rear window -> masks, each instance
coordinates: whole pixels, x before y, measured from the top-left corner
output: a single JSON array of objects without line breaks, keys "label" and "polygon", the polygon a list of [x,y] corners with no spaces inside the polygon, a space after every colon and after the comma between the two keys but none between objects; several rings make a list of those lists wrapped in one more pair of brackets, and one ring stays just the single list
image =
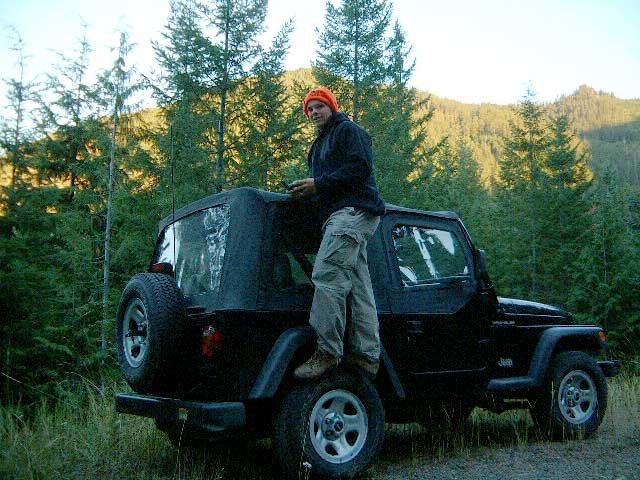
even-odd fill
[{"label": "rear window", "polygon": [[225,204],[196,212],[166,227],[161,234],[154,260],[155,263],[165,262],[171,264],[175,273],[175,278],[184,295],[195,295],[205,293],[215,293],[219,292],[223,264],[224,260],[229,222],[229,206]]}]

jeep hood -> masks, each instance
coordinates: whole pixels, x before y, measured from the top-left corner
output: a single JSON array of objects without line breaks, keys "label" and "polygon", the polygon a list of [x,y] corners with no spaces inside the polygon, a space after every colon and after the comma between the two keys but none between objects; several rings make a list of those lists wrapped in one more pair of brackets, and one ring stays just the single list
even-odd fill
[{"label": "jeep hood", "polygon": [[499,304],[504,315],[509,320],[514,320],[519,324],[531,324],[535,325],[544,324],[572,324],[572,315],[565,310],[555,306],[529,301],[509,298],[499,297]]}]

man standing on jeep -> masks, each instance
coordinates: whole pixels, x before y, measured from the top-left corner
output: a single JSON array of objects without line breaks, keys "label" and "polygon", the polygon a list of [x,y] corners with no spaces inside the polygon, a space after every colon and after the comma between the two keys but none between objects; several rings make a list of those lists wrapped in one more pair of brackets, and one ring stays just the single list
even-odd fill
[{"label": "man standing on jeep", "polygon": [[[312,278],[315,290],[309,322],[318,335],[317,349],[311,357],[293,372],[297,379],[313,379],[339,364],[343,360],[360,369],[371,378],[376,376],[379,365],[380,345],[378,320],[367,261],[367,244],[378,226],[379,218],[385,211],[385,205],[377,189],[373,168],[372,142],[369,134],[340,111],[335,95],[323,86],[308,92],[303,103],[304,114],[317,126],[317,136],[308,153],[309,178],[293,181],[291,192],[294,198],[315,197],[323,224],[323,237],[314,265]],[[351,310],[351,325],[346,324],[348,303]],[[345,343],[345,330],[349,334]]]}]

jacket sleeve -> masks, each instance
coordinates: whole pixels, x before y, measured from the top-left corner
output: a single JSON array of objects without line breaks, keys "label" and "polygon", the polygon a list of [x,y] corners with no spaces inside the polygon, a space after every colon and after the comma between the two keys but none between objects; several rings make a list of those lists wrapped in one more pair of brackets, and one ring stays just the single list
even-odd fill
[{"label": "jacket sleeve", "polygon": [[371,173],[373,160],[371,138],[365,131],[352,122],[343,122],[336,132],[335,154],[340,163],[340,167],[332,172],[314,178],[315,185],[318,193],[328,193],[332,191],[347,189],[351,190],[356,186],[365,184]]}]

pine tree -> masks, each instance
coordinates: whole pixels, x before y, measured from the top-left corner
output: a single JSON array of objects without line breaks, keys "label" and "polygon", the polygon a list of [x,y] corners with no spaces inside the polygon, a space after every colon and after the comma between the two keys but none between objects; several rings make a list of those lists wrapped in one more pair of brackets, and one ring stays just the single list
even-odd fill
[{"label": "pine tree", "polygon": [[162,176],[162,190],[166,192],[174,190],[172,195],[164,195],[167,207],[171,208],[171,197],[175,198],[175,204],[180,206],[215,190],[213,165],[210,158],[210,130],[216,123],[216,115],[204,106],[204,98],[208,91],[207,67],[211,62],[210,58],[212,46],[201,25],[202,16],[194,2],[173,1],[171,7],[168,22],[163,33],[164,43],[153,43],[157,63],[161,71],[153,85],[154,96],[162,110],[166,123],[160,125],[160,132],[149,132],[150,139],[157,142],[161,162],[168,168]]},{"label": "pine tree", "polygon": [[560,304],[566,304],[566,285],[570,284],[570,275],[574,268],[575,259],[581,247],[585,232],[588,228],[588,206],[583,197],[590,185],[590,173],[585,153],[580,151],[580,146],[567,116],[558,116],[549,121],[549,142],[546,161],[544,165],[548,179],[541,187],[541,197],[544,203],[540,220],[542,236],[541,241],[543,251],[547,253],[541,267],[541,283],[547,301]]},{"label": "pine tree", "polygon": [[26,179],[24,177],[27,173],[25,158],[28,146],[33,139],[33,133],[27,122],[28,105],[33,101],[34,82],[25,79],[26,58],[24,43],[19,33],[14,30],[11,51],[15,52],[17,59],[15,65],[17,69],[17,77],[3,81],[7,87],[7,98],[9,105],[5,110],[0,123],[0,152],[5,152],[0,158],[0,176],[8,175],[8,186],[0,197],[4,204],[0,209],[6,213],[8,206],[6,202],[12,203],[15,192]]},{"label": "pine tree", "polygon": [[[61,63],[49,77],[47,85],[38,98],[38,117],[39,137],[29,164],[38,170],[38,188],[27,190],[24,213],[19,226],[22,242],[32,250],[21,258],[24,270],[21,274],[28,285],[38,278],[38,286],[23,300],[28,309],[24,320],[37,335],[23,347],[34,356],[22,367],[33,369],[34,383],[52,380],[54,388],[63,388],[65,383],[77,381],[67,375],[72,371],[93,377],[106,355],[100,352],[102,225],[101,218],[97,215],[102,209],[110,139],[109,130],[104,124],[102,108],[97,99],[95,87],[87,82],[90,46],[85,37],[80,38],[78,53],[73,59],[61,55]],[[32,274],[32,279],[23,277]]]},{"label": "pine tree", "polygon": [[120,127],[122,115],[130,112],[128,103],[135,92],[140,89],[140,85],[132,81],[133,69],[127,69],[127,58],[132,48],[128,41],[128,35],[123,32],[120,36],[116,59],[112,68],[103,74],[100,81],[104,105],[111,110],[111,132],[109,150],[109,162],[106,192],[106,210],[104,224],[103,292],[102,299],[103,314],[100,337],[102,350],[107,351],[107,328],[111,314],[109,299],[111,281],[110,277],[111,269],[111,240],[113,193],[116,169],[116,152],[118,148],[117,139]]},{"label": "pine tree", "polygon": [[500,280],[516,294],[551,303],[566,305],[568,300],[566,290],[575,267],[575,262],[584,240],[584,232],[589,229],[588,206],[583,197],[590,185],[590,173],[583,147],[579,143],[569,118],[562,115],[548,118],[529,93],[518,109],[518,123],[513,122],[511,138],[507,139],[505,156],[501,163],[497,197],[499,208],[500,229],[498,252],[505,261],[500,270]]},{"label": "pine tree", "polygon": [[392,6],[387,0],[341,0],[339,8],[327,2],[324,30],[319,35],[319,50],[318,59],[313,66],[313,72],[318,82],[334,90],[345,111],[351,113],[353,120],[362,124],[372,135],[379,187],[385,199],[397,203],[411,203],[419,207],[424,186],[423,180],[428,179],[434,155],[441,143],[430,145],[426,137],[426,126],[433,114],[428,97],[419,101],[415,90],[408,88],[408,82],[414,70],[415,60],[410,59],[411,49],[399,24],[395,24],[389,36],[389,31]]},{"label": "pine tree", "polygon": [[34,83],[25,79],[26,56],[24,43],[19,33],[15,29],[12,33],[12,50],[16,56],[17,76],[3,81],[7,88],[7,107],[3,109],[0,126],[0,312],[0,361],[4,375],[0,379],[0,390],[7,401],[16,401],[14,394],[17,384],[13,383],[13,378],[20,377],[21,351],[24,335],[21,331],[24,327],[21,321],[24,316],[23,306],[16,282],[20,282],[19,273],[14,271],[17,259],[13,255],[21,245],[19,226],[20,219],[25,209],[23,198],[26,185],[29,181],[27,164],[33,140],[33,133],[26,122],[32,100]]},{"label": "pine tree", "polygon": [[405,35],[397,22],[393,29],[393,35],[388,41],[384,62],[386,67],[386,83],[378,87],[383,93],[378,102],[371,105],[363,119],[373,137],[379,187],[385,199],[395,203],[415,202],[414,190],[423,191],[424,183],[411,181],[415,176],[416,169],[423,172],[425,163],[430,162],[433,151],[427,147],[426,126],[433,114],[433,110],[429,107],[429,98],[418,100],[415,89],[407,87],[415,66],[415,60],[410,60],[411,49],[407,43]]},{"label": "pine tree", "polygon": [[495,215],[495,202],[483,184],[479,166],[470,148],[463,140],[452,158],[456,162],[455,175],[451,180],[448,192],[448,202],[442,206],[459,214],[473,235],[475,241],[481,249],[493,246],[493,237],[492,233]]},{"label": "pine tree", "polygon": [[541,239],[545,200],[542,194],[542,187],[548,180],[545,165],[549,142],[547,126],[542,107],[535,102],[533,93],[530,89],[517,110],[517,120],[511,123],[511,135],[507,140],[504,156],[499,166],[498,203],[501,214],[502,226],[499,249],[501,257],[504,261],[501,266],[500,279],[505,285],[511,287],[516,294],[542,300],[540,277],[542,271],[543,255],[541,248]]},{"label": "pine tree", "polygon": [[[172,135],[164,135],[160,145],[162,151],[167,152],[173,147],[176,176],[180,185],[192,185],[183,193],[176,188],[180,203],[194,199],[211,190],[217,191],[254,180],[243,178],[243,172],[252,171],[246,161],[266,162],[269,154],[266,150],[259,154],[259,158],[245,159],[244,155],[255,155],[258,140],[271,144],[271,153],[279,149],[281,158],[292,146],[289,141],[292,124],[290,115],[283,114],[287,106],[279,69],[288,49],[288,37],[291,27],[285,26],[267,52],[258,41],[263,32],[267,4],[266,0],[215,0],[207,4],[189,1],[173,3],[169,24],[165,33],[166,46],[156,45],[156,53],[163,72],[162,78],[164,86],[158,90],[163,96]],[[269,116],[258,120],[262,122],[268,118],[275,122],[248,136],[248,118],[256,118],[254,109],[270,106]],[[271,90],[277,94],[269,99],[267,93]],[[257,103],[269,100],[265,106]],[[263,176],[260,182],[268,180]]]},{"label": "pine tree", "polygon": [[571,301],[580,321],[599,324],[609,331],[611,344],[628,353],[636,354],[640,345],[640,274],[640,251],[638,239],[631,231],[631,216],[624,198],[624,190],[618,185],[615,167],[607,166],[601,172],[597,172],[594,189],[589,195],[590,205],[590,224],[585,236],[572,278]]},{"label": "pine tree", "polygon": [[304,120],[300,112],[300,103],[291,100],[283,81],[284,69],[284,61],[289,48],[289,36],[293,25],[289,21],[275,37],[270,48],[264,50],[252,70],[251,75],[238,90],[236,97],[245,99],[245,109],[235,128],[229,134],[233,144],[237,145],[237,152],[230,158],[229,183],[233,185],[248,185],[266,189],[277,190],[281,188],[279,182],[286,177],[289,168],[306,157],[306,142],[300,138]]},{"label": "pine tree", "polygon": [[385,35],[390,24],[392,9],[391,4],[386,0],[341,0],[340,6],[336,8],[331,2],[327,2],[326,7],[324,30],[318,33],[318,60],[313,64],[314,74],[319,83],[332,88],[343,105],[345,111],[350,112],[354,121],[359,122],[369,106],[375,103],[378,96],[378,87],[385,82],[387,74],[385,67],[384,54],[386,43]]},{"label": "pine tree", "polygon": [[216,130],[217,135],[214,145],[216,153],[216,176],[219,189],[226,186],[226,172],[229,155],[228,151],[235,148],[234,144],[227,144],[228,131],[241,116],[243,102],[241,98],[235,105],[232,97],[238,87],[248,76],[252,66],[260,57],[262,50],[258,40],[264,29],[267,7],[267,0],[213,0],[213,7],[201,6],[208,24],[214,28],[213,33],[215,41],[211,43],[207,75],[212,79],[209,93],[214,96],[218,115]]}]

